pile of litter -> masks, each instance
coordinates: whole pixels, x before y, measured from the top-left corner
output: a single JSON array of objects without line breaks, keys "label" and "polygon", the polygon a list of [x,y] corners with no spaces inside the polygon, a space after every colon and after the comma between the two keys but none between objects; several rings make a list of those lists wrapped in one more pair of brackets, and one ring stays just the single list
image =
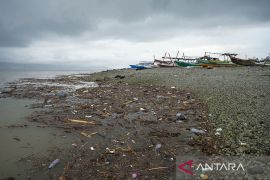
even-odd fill
[{"label": "pile of litter", "polygon": [[[175,164],[176,156],[182,153],[189,154],[199,153],[198,148],[188,145],[191,140],[208,132],[199,126],[199,122],[204,121],[205,116],[200,103],[189,93],[172,88],[168,88],[160,86],[146,85],[132,85],[120,82],[81,83],[80,77],[66,77],[53,80],[45,79],[39,80],[33,79],[29,79],[13,84],[9,88],[13,89],[8,93],[5,93],[6,96],[25,98],[32,98],[41,100],[42,101],[32,108],[43,108],[33,113],[29,120],[44,124],[43,128],[46,127],[56,127],[61,129],[66,133],[71,133],[78,137],[78,141],[71,144],[71,150],[66,161],[61,178],[72,178],[87,179],[92,178],[99,179],[144,178],[148,179],[157,178],[174,178],[175,174]],[[49,168],[51,172],[58,163],[64,163],[59,159],[54,159],[46,160],[51,162]]]}]

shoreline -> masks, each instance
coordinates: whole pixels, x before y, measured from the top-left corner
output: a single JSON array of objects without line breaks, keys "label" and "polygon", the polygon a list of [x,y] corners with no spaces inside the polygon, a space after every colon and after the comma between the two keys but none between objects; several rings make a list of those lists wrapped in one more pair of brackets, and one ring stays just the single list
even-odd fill
[{"label": "shoreline", "polygon": [[[11,96],[19,98],[31,98],[43,100],[43,104],[36,105],[40,107],[46,107],[46,111],[34,113],[29,120],[64,129],[81,137],[83,149],[79,154],[83,156],[88,155],[107,163],[106,158],[112,159],[111,163],[117,163],[115,156],[124,155],[129,158],[136,157],[143,150],[148,158],[152,159],[169,169],[163,171],[163,177],[173,177],[176,153],[186,153],[191,150],[199,154],[201,150],[207,154],[239,155],[243,154],[268,155],[270,144],[268,140],[269,135],[266,130],[269,126],[268,117],[269,101],[269,81],[270,67],[235,67],[233,68],[216,68],[212,69],[194,68],[163,68],[138,71],[127,69],[102,71],[83,76],[64,75],[51,80],[43,80],[27,79],[21,87],[16,84],[10,84],[10,92],[6,92],[6,96]],[[135,134],[139,131],[145,132],[142,137],[158,136],[150,141],[135,136],[125,139],[123,144],[117,138],[130,131]],[[78,85],[78,82],[95,82],[98,86],[88,87],[89,83],[77,89],[65,87],[61,89],[61,83],[69,86]],[[161,144],[161,157],[170,155],[165,162],[156,155],[153,150],[157,144]],[[125,173],[105,174],[104,177],[129,177],[132,172],[127,169]],[[92,122],[95,126],[84,124],[68,123],[69,119],[88,121]],[[130,168],[134,171],[138,171],[145,176],[156,177],[155,173],[142,170]],[[83,169],[90,164],[86,162],[77,162],[72,159],[73,164]],[[69,177],[76,177],[79,175],[65,169],[64,174]],[[160,93],[166,99],[160,102],[164,107],[154,103],[160,101],[157,97]],[[201,135],[192,133],[191,128],[206,131]],[[103,171],[109,172],[114,169],[115,173],[120,171],[109,165]],[[184,120],[179,120],[175,115],[180,112],[185,116]],[[85,177],[99,172],[95,171],[81,174]],[[179,106],[175,109],[174,105],[178,103],[175,98],[181,98]],[[185,147],[184,152],[180,152],[176,145]],[[145,161],[134,158],[133,161],[139,164]],[[47,86],[51,83],[59,83],[59,86]],[[145,107],[153,107],[155,114],[151,111]],[[141,166],[145,169],[154,168],[149,166]],[[147,144],[152,147],[147,149],[143,144]],[[115,128],[120,128],[121,132],[115,132]],[[123,158],[120,163],[128,163]],[[84,148],[85,141],[90,143]],[[91,165],[97,168],[97,163]],[[169,131],[164,129],[166,124]],[[118,123],[109,123],[113,120]],[[38,82],[40,86],[34,87]],[[145,103],[149,106],[142,107]],[[140,119],[138,124],[135,119]],[[165,133],[166,137],[159,133]],[[142,148],[136,149],[136,145]],[[39,83],[44,81],[48,84]],[[165,118],[159,121],[160,117]],[[98,144],[103,141],[103,145]]]}]

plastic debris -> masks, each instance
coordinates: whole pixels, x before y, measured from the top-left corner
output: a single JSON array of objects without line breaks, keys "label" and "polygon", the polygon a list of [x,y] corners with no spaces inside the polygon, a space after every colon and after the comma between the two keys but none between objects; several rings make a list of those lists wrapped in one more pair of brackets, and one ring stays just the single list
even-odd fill
[{"label": "plastic debris", "polygon": [[208,180],[208,175],[206,174],[200,174],[200,178],[204,180]]},{"label": "plastic debris", "polygon": [[90,148],[93,152],[94,148],[94,147],[90,147]]},{"label": "plastic debris", "polygon": [[77,147],[77,144],[73,143],[72,146]]},{"label": "plastic debris", "polygon": [[247,143],[243,142],[240,142],[240,145],[243,146],[247,146]]},{"label": "plastic debris", "polygon": [[216,132],[215,134],[216,136],[220,136],[222,134],[220,132]]},{"label": "plastic debris", "polygon": [[55,166],[60,162],[60,159],[55,159],[49,166],[48,168],[51,169]]},{"label": "plastic debris", "polygon": [[205,132],[205,131],[194,128],[189,129],[192,130],[190,131],[196,134],[204,134]]},{"label": "plastic debris", "polygon": [[155,150],[157,150],[161,148],[163,146],[161,144],[157,144],[155,147]]},{"label": "plastic debris", "polygon": [[138,176],[138,174],[136,173],[132,173],[132,178],[137,178]]},{"label": "plastic debris", "polygon": [[140,111],[145,111],[145,109],[144,108],[140,108]]},{"label": "plastic debris", "polygon": [[114,149],[110,149],[107,147],[106,149],[108,153],[113,154],[115,153],[115,150]]},{"label": "plastic debris", "polygon": [[177,113],[176,116],[177,120],[186,120],[187,119],[185,115],[182,113]]},{"label": "plastic debris", "polygon": [[85,118],[91,118],[93,116],[89,115],[85,115]]},{"label": "plastic debris", "polygon": [[218,132],[222,131],[222,128],[217,128],[216,131]]}]

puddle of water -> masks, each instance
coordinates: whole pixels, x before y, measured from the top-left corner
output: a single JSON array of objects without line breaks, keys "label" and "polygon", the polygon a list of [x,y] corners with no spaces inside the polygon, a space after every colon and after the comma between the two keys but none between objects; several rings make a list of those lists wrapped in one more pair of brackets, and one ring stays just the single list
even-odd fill
[{"label": "puddle of water", "polygon": [[[0,167],[0,179],[6,177],[17,177],[25,179],[32,172],[29,172],[30,165],[26,165],[19,162],[20,159],[26,157],[30,155],[34,155],[36,157],[48,157],[48,159],[53,160],[52,157],[49,157],[50,150],[56,147],[62,149],[71,148],[71,144],[75,142],[75,138],[68,134],[64,133],[60,129],[46,128],[42,128],[36,127],[37,123],[31,123],[26,120],[25,117],[31,114],[34,110],[27,107],[34,101],[28,100],[21,100],[9,98],[5,98],[0,100]],[[27,124],[27,127],[22,127],[8,128],[7,126],[17,124]],[[60,171],[64,169],[59,166],[53,170],[56,171]],[[39,173],[38,177],[42,177],[42,179],[46,179],[43,174]]]}]

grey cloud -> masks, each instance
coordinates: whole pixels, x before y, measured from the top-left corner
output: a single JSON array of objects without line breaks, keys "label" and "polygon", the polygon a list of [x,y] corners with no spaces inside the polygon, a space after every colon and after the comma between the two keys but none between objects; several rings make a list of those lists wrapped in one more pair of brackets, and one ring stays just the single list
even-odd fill
[{"label": "grey cloud", "polygon": [[[144,40],[155,40],[172,36],[169,32],[173,32],[176,30],[191,30],[203,28],[214,28],[220,26],[224,26],[234,28],[241,25],[250,25],[264,23],[269,23],[270,17],[270,1],[266,0],[225,0],[146,0],[82,0],[78,1],[68,0],[49,0],[45,1],[29,0],[24,1],[10,0],[2,0],[0,3],[0,47],[26,46],[33,42],[41,39],[48,34],[55,34],[61,36],[77,37],[83,33],[88,32],[91,39],[116,38],[123,38],[129,40],[139,41]],[[115,22],[114,24],[106,26],[107,28],[100,27],[101,22]]]}]

